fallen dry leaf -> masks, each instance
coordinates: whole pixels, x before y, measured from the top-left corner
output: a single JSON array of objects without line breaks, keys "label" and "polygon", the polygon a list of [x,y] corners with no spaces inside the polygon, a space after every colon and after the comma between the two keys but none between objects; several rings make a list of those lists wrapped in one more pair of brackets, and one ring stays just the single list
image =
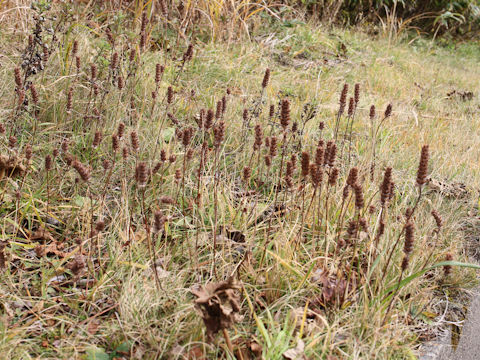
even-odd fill
[{"label": "fallen dry leaf", "polygon": [[294,348],[290,349],[286,351],[282,354],[285,359],[290,360],[302,360],[307,359],[304,353],[305,344],[304,343],[301,339],[298,339],[297,346]]},{"label": "fallen dry leaf", "polygon": [[239,302],[238,285],[235,284],[233,276],[228,279],[228,280],[216,283],[211,283],[195,288],[191,290],[192,294],[196,296],[195,305],[196,309],[200,312],[207,330],[207,337],[209,341],[213,341],[214,335],[223,329],[228,328],[237,321],[237,316],[240,309]]},{"label": "fallen dry leaf", "polygon": [[43,241],[55,241],[55,239],[51,233],[47,230],[42,227],[41,227],[35,231],[31,232],[29,236],[29,240],[32,241],[40,240]]},{"label": "fallen dry leaf", "polygon": [[8,156],[2,154],[0,157],[0,180],[5,176],[9,177],[13,177],[22,176],[25,171],[25,166],[20,158],[16,156]]}]

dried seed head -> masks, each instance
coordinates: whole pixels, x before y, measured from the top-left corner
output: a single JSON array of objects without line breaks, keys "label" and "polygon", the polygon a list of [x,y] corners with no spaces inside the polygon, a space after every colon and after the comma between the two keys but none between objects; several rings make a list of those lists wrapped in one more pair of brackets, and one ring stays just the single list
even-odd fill
[{"label": "dried seed head", "polygon": [[341,94],[339,102],[339,110],[338,115],[340,116],[344,113],[348,91],[348,84],[346,83],[343,88]]},{"label": "dried seed head", "polygon": [[319,121],[319,127],[318,127],[320,131],[324,130],[325,126],[325,124],[322,120],[320,123]]},{"label": "dried seed head", "polygon": [[408,268],[409,262],[409,256],[405,255],[403,258],[401,266],[402,271],[404,271]]},{"label": "dried seed head", "polygon": [[129,62],[132,63],[135,61],[136,54],[135,49],[131,49],[130,51],[129,58]]},{"label": "dried seed head", "polygon": [[68,139],[64,139],[62,142],[61,147],[63,153],[67,153],[69,148],[69,143]]},{"label": "dried seed head", "polygon": [[124,80],[122,76],[118,76],[117,81],[117,86],[120,91],[122,91],[124,87],[125,83],[124,85]]},{"label": "dried seed head", "polygon": [[357,233],[358,225],[357,221],[356,221],[352,219],[348,222],[347,231],[347,237],[346,241],[347,243],[351,243]]},{"label": "dried seed head", "polygon": [[139,150],[139,142],[138,135],[136,131],[132,131],[130,135],[131,141],[131,145],[133,150],[136,152]]},{"label": "dried seed head", "polygon": [[75,159],[72,155],[67,153],[67,154],[64,155],[65,163],[66,161],[67,166],[71,166],[73,162]]},{"label": "dried seed head", "polygon": [[154,225],[153,229],[154,233],[158,234],[164,230],[165,218],[163,214],[160,210],[159,210],[155,212],[154,217]]},{"label": "dried seed head", "polygon": [[165,0],[161,0],[159,1],[160,7],[160,9],[163,16],[167,18],[168,16],[168,10],[167,6],[165,2]]},{"label": "dried seed head", "polygon": [[327,164],[331,167],[333,167],[335,165],[335,161],[336,157],[337,148],[336,144],[332,141],[329,141],[327,144],[327,149],[329,148],[328,144],[330,143],[330,150],[328,151],[328,155]]},{"label": "dried seed head", "polygon": [[270,139],[270,146],[269,153],[272,158],[274,158],[277,154],[277,138],[274,136],[273,135]]},{"label": "dried seed head", "polygon": [[288,161],[286,165],[286,177],[290,177],[291,178],[293,177],[294,169],[294,164],[290,161]]},{"label": "dried seed head", "polygon": [[140,36],[140,43],[139,45],[140,49],[144,49],[146,44],[146,36],[144,32],[142,32]]},{"label": "dried seed head", "polygon": [[306,152],[302,152],[301,167],[301,171],[302,177],[306,178],[308,176],[309,172],[309,163],[310,165],[309,154]]},{"label": "dried seed head", "polygon": [[107,38],[109,42],[109,43],[113,45],[115,42],[114,36],[113,35],[110,29],[110,28],[107,27],[105,31],[106,32]]},{"label": "dried seed head", "polygon": [[350,169],[347,179],[347,184],[352,187],[356,184],[357,184],[358,178],[358,168],[356,167],[354,167]]},{"label": "dried seed head", "polygon": [[254,151],[256,151],[260,149],[263,141],[263,133],[262,128],[260,124],[257,124],[255,127],[255,134]]},{"label": "dried seed head", "polygon": [[190,43],[186,50],[183,56],[183,61],[184,63],[190,61],[193,57],[193,45],[191,44]]},{"label": "dried seed head", "polygon": [[264,158],[265,162],[265,165],[268,167],[272,166],[271,165],[271,157],[268,155],[267,154]]},{"label": "dried seed head", "polygon": [[129,155],[129,150],[127,146],[124,146],[122,149],[122,157],[124,161],[126,161]]},{"label": "dried seed head", "polygon": [[9,143],[8,147],[12,149],[16,147],[17,142],[17,138],[14,136],[12,134],[9,138]]},{"label": "dried seed head", "polygon": [[310,172],[312,180],[314,187],[318,187],[321,183],[323,179],[323,168],[318,166],[317,165],[312,163],[310,166]]},{"label": "dried seed head", "polygon": [[350,97],[349,100],[348,112],[348,116],[352,116],[355,109],[355,107],[354,98]]},{"label": "dried seed head", "polygon": [[187,151],[185,156],[186,156],[187,161],[188,161],[192,160],[194,154],[194,150],[191,148],[190,147]]},{"label": "dried seed head", "polygon": [[144,12],[142,13],[141,24],[141,28],[140,32],[145,32],[147,23],[147,16],[146,12]]},{"label": "dried seed head", "polygon": [[176,155],[173,154],[169,156],[169,162],[173,164],[176,160]]},{"label": "dried seed head", "polygon": [[5,125],[1,122],[0,123],[0,134],[4,134],[6,131]]},{"label": "dried seed head", "polygon": [[85,165],[81,163],[77,160],[73,160],[72,165],[74,168],[78,173],[83,181],[87,182],[89,180],[90,176],[90,171]]},{"label": "dried seed head", "polygon": [[111,70],[115,71],[117,69],[118,65],[119,57],[118,52],[114,52],[111,59],[110,66]]},{"label": "dried seed head", "polygon": [[183,146],[186,147],[189,145],[193,136],[193,133],[194,131],[192,127],[188,127],[183,131],[182,142]]},{"label": "dried seed head", "polygon": [[395,184],[392,180],[390,184],[390,189],[388,199],[388,201],[391,201],[393,198],[395,194]]},{"label": "dried seed head", "polygon": [[160,64],[156,64],[155,81],[156,84],[158,85],[162,78],[165,68]]},{"label": "dried seed head", "polygon": [[429,147],[428,145],[424,145],[421,151],[421,155],[418,169],[417,174],[416,182],[419,187],[423,186],[426,182],[428,169],[429,153]]},{"label": "dried seed head", "polygon": [[222,115],[223,111],[223,104],[221,100],[220,100],[218,101],[217,102],[215,118],[217,119],[220,119]]},{"label": "dried seed head", "polygon": [[17,86],[18,90],[19,89],[23,86],[23,82],[21,76],[21,72],[19,67],[16,67],[14,70],[15,82]]},{"label": "dried seed head", "polygon": [[295,122],[293,122],[292,127],[292,133],[295,133],[293,134],[297,133],[298,129],[298,124],[295,120]]},{"label": "dried seed head", "polygon": [[112,137],[112,148],[115,153],[118,151],[119,147],[119,139],[117,135],[115,134],[113,134]]},{"label": "dried seed head", "polygon": [[297,157],[295,153],[292,153],[290,158],[290,162],[291,162],[293,167],[293,171],[295,171],[297,163]]},{"label": "dried seed head", "polygon": [[217,147],[218,148],[220,146],[224,139],[225,131],[225,123],[222,121],[220,121],[216,127],[215,125],[214,131],[215,147]]},{"label": "dried seed head", "polygon": [[148,179],[148,175],[147,166],[145,162],[139,162],[136,168],[136,170],[135,177],[139,187],[145,187]]},{"label": "dried seed head", "polygon": [[167,160],[167,154],[165,150],[163,149],[162,148],[160,155],[161,161],[164,162]]},{"label": "dried seed head", "polygon": [[152,170],[152,176],[156,174],[160,169],[162,166],[162,162],[157,162],[157,163]]},{"label": "dried seed head", "polygon": [[252,173],[252,169],[248,166],[243,168],[243,180],[247,183],[250,178]]},{"label": "dried seed head", "polygon": [[385,111],[384,117],[387,118],[391,116],[392,112],[392,104],[388,104]]},{"label": "dried seed head", "polygon": [[176,169],[175,172],[175,179],[178,184],[181,181],[182,177],[182,171],[180,169]]},{"label": "dried seed head", "polygon": [[170,85],[167,90],[167,103],[170,104],[173,102],[173,89]]},{"label": "dried seed head", "polygon": [[160,202],[164,204],[174,204],[175,202],[175,201],[172,197],[168,196],[161,196],[160,198]]},{"label": "dried seed head", "polygon": [[375,105],[371,105],[369,115],[370,120],[373,120],[375,117],[376,112],[375,109]]},{"label": "dried seed head", "polygon": [[293,186],[293,184],[292,177],[288,176],[286,176],[285,179],[286,184],[288,188],[292,188]]},{"label": "dried seed head", "polygon": [[356,108],[359,102],[360,90],[360,84],[356,83],[354,89],[354,96],[355,108]]},{"label": "dried seed head", "polygon": [[109,169],[111,167],[111,163],[108,159],[104,159],[102,162],[102,167],[103,167],[105,171]]},{"label": "dried seed head", "polygon": [[383,180],[382,184],[380,188],[380,200],[383,207],[386,203],[389,199],[390,195],[390,190],[392,179],[392,169],[391,167],[387,167],[385,171]]},{"label": "dried seed head", "polygon": [[269,112],[269,117],[270,119],[274,117],[275,113],[275,107],[272,103],[272,105],[270,105]]},{"label": "dried seed head", "polygon": [[248,109],[245,108],[243,111],[242,116],[243,121],[246,122],[248,121]]},{"label": "dried seed head", "polygon": [[96,131],[94,135],[94,140],[93,138],[92,146],[93,148],[97,148],[100,143],[102,139],[102,133],[100,131]]},{"label": "dried seed head", "polygon": [[18,92],[18,104],[20,107],[23,103],[24,105],[25,95],[25,91],[23,89],[19,89]]},{"label": "dried seed head", "polygon": [[359,222],[360,227],[363,231],[368,232],[368,224],[365,218],[363,217],[362,217],[358,220]]},{"label": "dried seed head", "polygon": [[288,126],[290,122],[290,104],[288,100],[289,99],[283,99],[281,105],[281,110],[280,121],[282,126],[284,130],[285,131]]},{"label": "dried seed head", "polygon": [[76,39],[73,43],[72,51],[72,55],[75,56],[77,55],[78,51],[78,42]]},{"label": "dried seed head", "polygon": [[443,224],[443,221],[440,215],[437,210],[436,211],[435,209],[431,211],[431,215],[434,217],[438,231],[442,226]]},{"label": "dried seed head", "polygon": [[77,70],[77,72],[79,72],[81,67],[81,60],[79,56],[76,56],[75,58],[75,62]]},{"label": "dried seed head", "polygon": [[270,70],[268,67],[265,71],[264,77],[262,83],[262,87],[263,89],[267,87],[270,79]]},{"label": "dried seed head", "polygon": [[225,96],[223,96],[221,100],[222,102],[222,115],[225,114],[227,106],[227,97]]},{"label": "dried seed head", "polygon": [[415,228],[413,223],[409,221],[405,226],[405,236],[404,253],[407,257],[410,254],[413,248],[414,242],[414,232]]},{"label": "dried seed head", "polygon": [[97,78],[97,68],[96,64],[91,63],[93,64],[90,65],[91,75],[91,79],[94,80]]},{"label": "dried seed head", "polygon": [[31,84],[30,87],[31,94],[32,96],[32,100],[34,104],[37,104],[39,100],[39,98],[38,93],[34,84]]},{"label": "dried seed head", "polygon": [[52,167],[52,157],[49,155],[48,154],[45,158],[45,167],[46,171],[50,171]]},{"label": "dried seed head", "polygon": [[93,83],[92,86],[94,95],[96,96],[94,97],[97,97],[99,93],[99,87],[97,83]]},{"label": "dried seed head", "polygon": [[213,123],[214,113],[212,109],[208,109],[205,124],[205,129],[208,130],[212,127]]},{"label": "dried seed head", "polygon": [[73,104],[73,88],[70,88],[67,94],[67,100],[66,109],[67,113],[71,113],[72,108]]},{"label": "dried seed head", "polygon": [[362,186],[357,183],[353,187],[355,194],[355,207],[358,209],[363,209],[364,205],[365,205],[364,200],[364,198]]},{"label": "dried seed head", "polygon": [[27,161],[30,161],[32,158],[33,153],[32,149],[32,145],[28,144],[25,147],[25,159],[27,159]]},{"label": "dried seed head", "polygon": [[347,184],[343,189],[342,194],[343,201],[345,201],[349,195],[350,193],[350,188]]}]

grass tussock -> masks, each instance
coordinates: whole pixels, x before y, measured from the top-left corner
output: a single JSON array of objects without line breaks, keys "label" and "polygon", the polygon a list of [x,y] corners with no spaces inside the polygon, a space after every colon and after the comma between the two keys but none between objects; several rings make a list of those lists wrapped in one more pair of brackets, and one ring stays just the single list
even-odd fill
[{"label": "grass tussock", "polygon": [[[8,32],[15,49],[2,44],[11,54],[0,70],[2,113],[0,129],[1,295],[0,349],[6,358],[93,358],[100,356],[135,358],[268,358],[365,358],[402,359],[414,353],[418,343],[432,335],[431,319],[441,310],[432,300],[440,293],[452,293],[471,280],[456,225],[467,214],[468,203],[431,190],[431,178],[460,178],[470,190],[478,185],[478,147],[472,119],[475,104],[443,96],[455,85],[478,91],[470,73],[436,54],[430,54],[418,43],[419,56],[409,47],[387,48],[385,43],[368,41],[360,34],[327,35],[302,26],[259,37],[257,42],[236,45],[191,43],[150,20],[145,11],[130,24],[92,29],[59,12],[55,18],[48,6],[34,9],[26,33]],[[456,61],[468,66],[475,62],[467,57]],[[448,71],[455,71],[457,83],[452,82]],[[154,41],[157,31],[166,42]]]}]

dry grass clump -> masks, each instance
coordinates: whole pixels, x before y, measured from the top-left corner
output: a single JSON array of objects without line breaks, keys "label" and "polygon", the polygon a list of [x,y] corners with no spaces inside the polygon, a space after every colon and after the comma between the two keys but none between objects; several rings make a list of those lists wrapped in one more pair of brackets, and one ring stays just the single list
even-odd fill
[{"label": "dry grass clump", "polygon": [[[421,316],[435,290],[455,283],[456,250],[448,244],[448,221],[435,209],[439,202],[426,192],[427,178],[436,165],[426,144],[419,155],[404,148],[409,177],[392,165],[396,155],[387,151],[384,141],[393,125],[389,121],[395,114],[390,104],[380,116],[372,105],[367,115],[361,87],[359,83],[344,84],[334,111],[327,112],[312,100],[302,104],[294,94],[276,94],[272,84],[278,72],[273,68],[255,68],[258,83],[249,85],[249,95],[239,96],[241,91],[233,82],[219,90],[195,85],[205,63],[200,46],[176,36],[174,45],[160,44],[160,51],[152,52],[151,34],[158,29],[167,39],[168,29],[155,26],[143,11],[133,35],[113,27],[100,28],[96,35],[55,31],[72,23],[66,18],[53,18],[47,9],[36,9],[37,23],[25,41],[17,63],[8,68],[9,96],[3,99],[8,111],[2,122],[0,145],[1,192],[3,221],[0,265],[4,282],[2,324],[7,331],[1,336],[0,347],[8,357],[21,357],[28,352],[35,356],[74,357],[84,353],[143,358],[261,358],[347,356],[393,358],[394,354],[406,354],[417,342],[413,329],[428,329]],[[221,330],[226,344],[214,335]]]}]

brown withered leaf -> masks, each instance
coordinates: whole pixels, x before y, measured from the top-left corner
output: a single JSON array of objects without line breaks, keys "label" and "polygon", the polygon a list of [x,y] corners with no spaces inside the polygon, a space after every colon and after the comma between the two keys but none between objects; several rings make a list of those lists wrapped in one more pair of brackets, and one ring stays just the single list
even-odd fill
[{"label": "brown withered leaf", "polygon": [[220,233],[224,235],[227,238],[232,241],[240,243],[244,243],[246,238],[243,232],[240,231],[235,229],[230,229],[224,226],[220,226]]},{"label": "brown withered leaf", "polygon": [[235,351],[234,351],[237,359],[250,360],[256,360],[261,359],[262,351],[262,346],[257,343],[253,337],[250,339],[237,338],[233,343]]},{"label": "brown withered leaf", "polygon": [[69,262],[65,267],[71,271],[75,276],[79,275],[86,265],[84,256],[80,254],[77,254],[74,259]]},{"label": "brown withered leaf", "polygon": [[38,257],[42,257],[46,255],[55,255],[61,257],[65,257],[65,253],[62,251],[63,247],[63,244],[56,241],[54,241],[48,245],[39,245],[35,247],[35,252]]},{"label": "brown withered leaf", "polygon": [[[340,306],[344,303],[347,286],[347,281],[344,276],[331,275],[325,270],[321,269],[316,271],[312,277],[312,281],[319,282],[322,286],[322,292],[320,296],[315,299],[312,303],[314,305],[321,305],[322,307],[335,306]],[[354,286],[354,276],[352,276],[350,280],[349,289]]]},{"label": "brown withered leaf", "polygon": [[2,154],[0,157],[0,180],[5,176],[10,177],[15,177],[22,176],[25,171],[25,166],[20,158],[16,156],[9,156]]},{"label": "brown withered leaf", "polygon": [[43,241],[55,241],[55,239],[51,233],[47,230],[42,227],[41,227],[36,230],[30,233],[29,236],[29,240],[32,241],[40,240]]},{"label": "brown withered leaf", "polygon": [[238,291],[239,287],[235,282],[234,278],[231,277],[225,281],[209,283],[205,285],[194,288],[191,291],[193,295],[197,297],[195,300],[195,307],[202,317],[206,328],[208,341],[212,342],[216,333],[223,329],[227,329],[237,321],[237,316],[240,309],[239,302],[239,296]]},{"label": "brown withered leaf", "polygon": [[304,353],[305,346],[304,342],[300,339],[298,339],[298,342],[296,347],[288,350],[286,351],[282,354],[284,359],[291,360],[300,360],[307,359]]}]

